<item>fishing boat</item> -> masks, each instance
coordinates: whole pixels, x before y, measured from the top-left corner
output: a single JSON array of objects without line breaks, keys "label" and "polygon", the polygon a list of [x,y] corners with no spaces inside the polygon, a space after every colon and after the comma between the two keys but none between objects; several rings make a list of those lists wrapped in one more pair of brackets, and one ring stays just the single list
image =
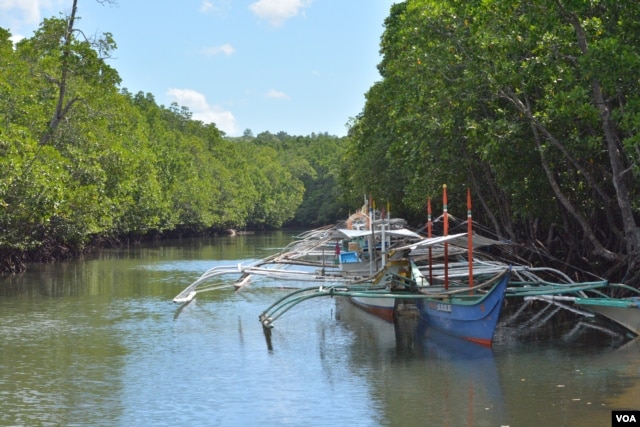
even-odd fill
[{"label": "fishing boat", "polygon": [[[384,268],[368,281],[334,286],[324,286],[319,289],[310,288],[292,293],[274,304],[259,316],[265,327],[271,327],[273,322],[292,307],[306,300],[323,296],[345,297],[359,307],[388,321],[393,320],[395,310],[400,302],[410,302],[416,305],[421,318],[433,328],[475,343],[490,346],[500,314],[510,273],[509,267],[505,265],[493,266],[492,271],[481,270],[474,273],[472,260],[473,234],[470,226],[469,233],[447,234],[441,236],[424,238],[390,250]],[[442,248],[446,254],[452,242],[463,242],[468,249],[468,261],[466,271],[449,278],[446,256],[444,266],[444,279],[441,284],[434,274],[424,277],[410,255],[411,251]],[[476,245],[487,243],[480,239],[476,239]],[[480,285],[474,285],[474,279],[480,281]],[[430,266],[434,259],[428,257]]]},{"label": "fishing boat", "polygon": [[[507,266],[494,267],[491,271],[479,270],[466,276],[456,275],[446,285],[438,283],[437,277],[430,281],[421,275],[419,268],[410,258],[411,245],[399,247],[391,252],[384,268],[370,280],[317,288],[309,288],[289,294],[264,311],[259,317],[265,326],[270,328],[274,321],[295,305],[312,298],[323,297],[346,297],[355,305],[388,321],[393,321],[395,312],[399,303],[408,302],[415,305],[420,316],[430,327],[475,343],[490,346],[503,303],[511,269]],[[441,245],[465,237],[461,234],[423,239],[418,243],[421,248]]]},{"label": "fishing boat", "polygon": [[[468,212],[467,233],[448,235],[448,219],[446,186],[443,186],[443,211],[444,233],[439,239],[432,237],[431,208],[429,200],[428,205],[428,240],[409,246],[413,249],[426,246],[429,254],[427,261],[428,276],[423,275],[416,263],[411,265],[412,277],[421,296],[415,300],[419,316],[431,327],[475,343],[491,346],[493,338],[504,300],[511,269],[505,264],[494,266],[491,271],[474,271],[474,249],[480,246],[499,242],[487,241],[474,235],[471,218],[471,193],[467,190],[467,206]],[[452,272],[449,258],[450,245],[466,248],[466,258],[463,269]],[[434,275],[433,248],[442,248],[442,279]]]},{"label": "fishing boat", "polygon": [[605,317],[625,328],[636,335],[640,335],[640,297],[618,298],[600,297],[602,298],[591,297],[581,298],[579,297],[574,300],[575,304],[587,310]]},{"label": "fishing boat", "polygon": [[[523,330],[520,326],[537,328],[551,321],[558,312],[568,312],[577,315],[577,319],[594,318],[594,313],[607,320],[617,323],[636,335],[640,334],[640,290],[621,284],[611,283],[607,280],[584,271],[579,272],[583,279],[579,281],[573,280],[568,274],[549,266],[534,267],[523,263],[514,262],[515,257],[508,254],[512,245],[504,242],[478,236],[472,232],[471,217],[471,200],[468,192],[468,211],[467,224],[468,234],[459,234],[457,238],[449,241],[441,247],[429,247],[429,260],[426,264],[415,268],[414,277],[429,275],[429,283],[439,282],[446,283],[449,279],[464,278],[472,279],[474,274],[486,274],[502,270],[509,264],[510,273],[505,295],[517,309],[515,315],[510,319],[515,320],[519,313],[526,313],[528,308],[537,304],[537,311],[522,325],[518,325],[517,330]],[[448,229],[448,223],[452,217],[447,211],[446,186],[443,195],[444,213],[442,217],[443,227],[446,235]],[[606,292],[615,293],[620,291],[637,295],[630,298],[616,298],[607,296]],[[493,257],[489,252],[496,254],[504,250],[506,257]],[[491,247],[492,251],[472,251],[483,247]],[[431,236],[431,223],[429,223],[429,236]],[[506,258],[510,259],[510,263],[504,263]],[[414,246],[421,246],[419,241]],[[434,303],[430,307],[438,307]],[[433,316],[439,314],[432,311]]]},{"label": "fishing boat", "polygon": [[[194,299],[200,292],[231,287],[240,290],[249,284],[253,275],[298,282],[316,282],[315,286],[298,288],[279,299],[258,316],[264,328],[271,328],[274,322],[293,307],[307,300],[322,297],[342,297],[358,307],[387,321],[394,321],[399,308],[409,306],[432,328],[474,343],[491,346],[505,298],[512,298],[516,309],[508,320],[515,322],[530,308],[538,312],[528,316],[524,326],[536,327],[542,323],[549,323],[556,312],[566,309],[581,317],[593,317],[593,312],[613,311],[613,307],[619,308],[629,319],[618,322],[637,335],[638,322],[634,323],[634,313],[638,313],[637,300],[610,298],[603,293],[613,286],[605,279],[575,282],[567,274],[549,267],[535,267],[494,256],[500,246],[510,247],[506,242],[478,236],[472,228],[470,191],[467,192],[467,211],[466,232],[449,234],[448,222],[451,217],[447,212],[446,186],[443,186],[443,235],[433,237],[430,202],[428,208],[427,237],[408,229],[404,220],[393,219],[368,207],[368,203],[341,224],[316,229],[302,234],[282,251],[250,265],[218,266],[206,272],[174,298],[174,302],[185,304]],[[210,279],[224,275],[240,276],[234,281],[227,280],[208,285]],[[546,305],[539,309],[538,301]],[[594,310],[587,311],[590,303]],[[614,314],[607,314],[615,321]]]},{"label": "fishing boat", "polygon": [[481,284],[480,289],[491,283],[491,287],[486,293],[463,288],[420,298],[416,298],[416,305],[421,318],[431,327],[472,342],[487,346],[491,346],[493,338],[500,315],[505,296],[505,292],[510,276],[510,269],[505,269],[498,275],[492,278],[489,283]]},{"label": "fishing boat", "polygon": [[[198,278],[174,297],[173,302],[183,304],[192,301],[199,293],[233,287],[237,290],[249,284],[252,276],[268,277],[280,280],[303,282],[315,282],[323,284],[360,284],[364,281],[371,281],[383,270],[395,247],[414,241],[422,240],[423,236],[407,228],[405,219],[388,217],[388,208],[386,214],[367,207],[367,200],[364,206],[345,221],[334,226],[321,227],[301,234],[289,245],[280,252],[248,265],[216,266],[206,271]],[[237,276],[235,282],[227,281],[210,284],[213,278],[232,275]]]},{"label": "fishing boat", "polygon": [[[393,322],[396,303],[396,299],[367,293],[366,287],[362,292],[355,293],[348,298],[353,304],[361,309],[382,319],[389,322]],[[407,263],[403,260],[389,261],[385,267],[385,271],[380,274],[372,281],[372,285],[368,290],[383,289],[391,291],[391,289],[384,281],[388,280],[391,274],[400,275],[403,268]]]},{"label": "fishing boat", "polygon": [[491,346],[493,336],[503,303],[510,272],[506,268],[479,284],[471,287],[453,282],[447,289],[441,286],[420,286],[411,275],[411,261],[406,257],[390,261],[385,268],[372,281],[307,288],[292,292],[276,302],[259,316],[263,326],[270,328],[276,320],[293,307],[302,302],[313,298],[324,297],[345,297],[358,306],[386,320],[393,320],[394,311],[400,301],[411,302],[417,306],[420,317],[431,327],[456,337],[487,346]]}]

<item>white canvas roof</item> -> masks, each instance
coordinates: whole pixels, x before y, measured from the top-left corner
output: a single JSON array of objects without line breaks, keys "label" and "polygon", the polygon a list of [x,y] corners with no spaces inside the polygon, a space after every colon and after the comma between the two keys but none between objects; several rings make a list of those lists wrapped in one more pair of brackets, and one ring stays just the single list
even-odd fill
[{"label": "white canvas roof", "polygon": [[[447,242],[453,245],[465,248],[468,246],[468,240],[467,233],[460,233],[451,235],[434,237],[423,239],[418,242],[413,243],[397,249],[399,250],[406,249],[412,249],[428,247]],[[500,241],[491,239],[474,234],[473,235],[473,247],[476,248],[498,244],[504,244]]]},{"label": "white canvas roof", "polygon": [[[330,238],[337,239],[353,239],[359,237],[363,237],[371,235],[372,231],[370,230],[335,229],[330,232]],[[422,236],[410,230],[402,228],[402,229],[385,230],[385,234],[390,236],[403,237],[418,240],[423,239]],[[379,230],[374,230],[375,235],[381,235],[383,231]]]}]

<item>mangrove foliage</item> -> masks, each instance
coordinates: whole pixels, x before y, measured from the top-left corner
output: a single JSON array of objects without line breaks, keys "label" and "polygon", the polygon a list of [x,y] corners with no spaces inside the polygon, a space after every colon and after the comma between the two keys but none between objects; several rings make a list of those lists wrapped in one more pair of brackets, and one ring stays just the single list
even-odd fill
[{"label": "mangrove foliage", "polygon": [[333,196],[344,139],[323,134],[302,137],[265,133],[253,137],[249,131],[242,138],[229,138],[214,125],[194,120],[188,109],[175,104],[165,107],[156,103],[152,95],[120,88],[120,76],[108,62],[117,45],[109,33],[88,39],[77,27],[77,0],[73,1],[71,16],[45,19],[33,36],[12,44],[8,30],[0,30],[0,271],[21,271],[28,259],[54,259],[78,253],[96,241],[106,242],[155,236],[163,233],[208,232],[233,228],[278,228],[289,222],[316,224],[334,220],[345,213],[337,204],[338,198]]},{"label": "mangrove foliage", "polygon": [[427,198],[440,198],[443,183],[447,183],[451,201],[449,211],[465,215],[465,191],[470,188],[475,199],[474,217],[492,228],[501,237],[538,246],[569,262],[594,268],[613,280],[640,283],[640,2],[631,1],[542,0],[532,1],[489,0],[409,0],[392,5],[381,41],[380,80],[369,89],[362,113],[354,119],[350,131],[349,167],[345,176],[352,184],[367,183],[371,192],[387,197],[409,215],[424,215]]}]

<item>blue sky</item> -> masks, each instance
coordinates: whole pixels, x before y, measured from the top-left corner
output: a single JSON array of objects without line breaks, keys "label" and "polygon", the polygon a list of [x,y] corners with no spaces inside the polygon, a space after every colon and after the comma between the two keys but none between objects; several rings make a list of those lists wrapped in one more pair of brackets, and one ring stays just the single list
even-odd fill
[{"label": "blue sky", "polygon": [[[214,123],[230,136],[240,135],[248,128],[256,135],[264,131],[275,133],[283,131],[291,135],[306,135],[323,132],[339,136],[346,135],[348,120],[363,110],[365,93],[374,82],[380,79],[376,66],[380,62],[379,43],[384,21],[394,0],[116,0],[118,6],[102,5],[95,0],[78,0],[79,28],[88,34],[111,32],[119,48],[108,62],[121,74],[122,87],[134,92],[152,93],[157,103],[167,106],[173,102],[189,107],[195,119]],[[72,0],[0,0],[0,27],[8,28],[15,38],[30,37],[43,18],[70,13]]]}]

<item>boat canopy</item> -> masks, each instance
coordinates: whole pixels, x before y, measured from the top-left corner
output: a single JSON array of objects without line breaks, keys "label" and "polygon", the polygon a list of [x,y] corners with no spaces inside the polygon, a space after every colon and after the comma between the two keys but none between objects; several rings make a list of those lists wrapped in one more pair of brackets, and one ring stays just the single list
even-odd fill
[{"label": "boat canopy", "polygon": [[[366,230],[344,229],[335,229],[330,232],[330,239],[352,239],[369,236],[373,233],[376,235],[381,235],[383,231],[381,230]],[[404,229],[398,229],[384,230],[384,233],[388,236],[400,237],[418,240],[423,239],[422,236],[410,230],[402,228]]]},{"label": "boat canopy", "polygon": [[[417,242],[398,248],[398,250],[409,249],[413,250],[419,248],[424,248],[429,247],[447,242],[454,245],[462,247],[467,247],[468,243],[468,233],[460,233],[451,235],[425,238]],[[504,244],[504,242],[480,236],[474,233],[472,236],[473,238],[473,247],[476,248],[500,244]]]}]

